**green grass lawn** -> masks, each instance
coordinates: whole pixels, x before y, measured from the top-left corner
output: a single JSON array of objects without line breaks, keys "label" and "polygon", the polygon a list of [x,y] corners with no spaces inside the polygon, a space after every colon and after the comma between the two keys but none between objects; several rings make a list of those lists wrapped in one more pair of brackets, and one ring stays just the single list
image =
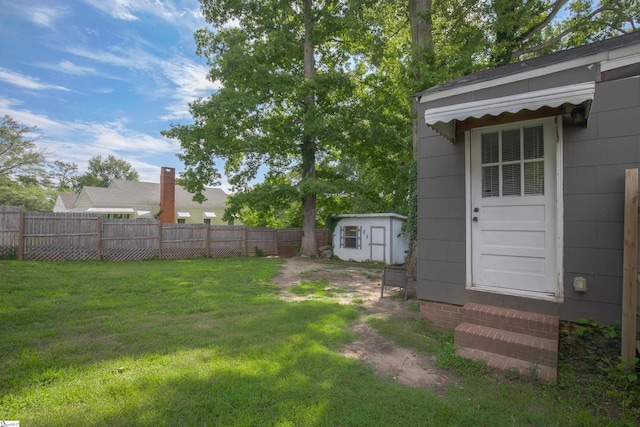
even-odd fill
[{"label": "green grass lawn", "polygon": [[[90,425],[173,426],[563,426],[614,425],[619,422],[599,416],[592,404],[557,387],[530,381],[501,381],[474,368],[465,376],[465,363],[445,351],[451,340],[426,333],[424,323],[405,326],[397,320],[371,319],[372,325],[395,336],[400,343],[441,355],[441,362],[458,373],[460,381],[447,387],[444,396],[429,388],[413,389],[376,377],[370,367],[339,354],[340,347],[355,338],[348,328],[363,314],[360,305],[340,305],[327,299],[290,303],[278,299],[278,287],[269,282],[282,266],[278,259],[232,258],[120,263],[84,262],[47,263],[0,261],[0,420],[21,420],[21,426],[86,426]],[[306,285],[312,293],[327,287]]]}]

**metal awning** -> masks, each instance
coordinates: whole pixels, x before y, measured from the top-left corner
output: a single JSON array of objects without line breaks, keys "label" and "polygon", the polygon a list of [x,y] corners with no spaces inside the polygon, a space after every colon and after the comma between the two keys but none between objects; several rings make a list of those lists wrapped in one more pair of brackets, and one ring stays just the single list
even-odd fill
[{"label": "metal awning", "polygon": [[132,214],[135,212],[133,208],[117,207],[110,208],[104,207],[91,207],[84,211],[88,213],[111,214]]},{"label": "metal awning", "polygon": [[189,212],[185,211],[178,211],[177,213],[177,217],[180,218],[190,218],[191,216],[191,214]]},{"label": "metal awning", "polygon": [[[450,140],[455,140],[455,125],[457,121],[461,121],[471,118],[480,118],[487,115],[497,116],[503,113],[516,113],[523,110],[535,111],[543,107],[559,107],[565,104],[579,105],[586,102],[590,102],[594,99],[595,89],[595,81],[588,82],[521,93],[513,95],[433,108],[425,110],[425,123]],[[588,115],[588,108],[586,114]]]},{"label": "metal awning", "polygon": [[136,213],[138,218],[152,218],[151,211],[147,210],[137,210]]},{"label": "metal awning", "polygon": [[216,218],[216,214],[214,212],[206,211],[203,213],[204,218]]}]

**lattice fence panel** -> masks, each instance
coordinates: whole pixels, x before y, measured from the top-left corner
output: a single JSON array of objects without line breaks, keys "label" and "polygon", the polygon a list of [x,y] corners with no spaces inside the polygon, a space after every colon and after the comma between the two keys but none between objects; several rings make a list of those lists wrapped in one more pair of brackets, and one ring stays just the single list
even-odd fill
[{"label": "lattice fence panel", "polygon": [[187,259],[208,256],[207,249],[207,236],[209,225],[191,224],[162,224],[162,259]]},{"label": "lattice fence panel", "polygon": [[85,260],[97,257],[99,242],[99,229],[100,219],[96,215],[38,212],[26,212],[24,216],[23,238],[24,242],[24,259],[31,260],[51,261],[68,260]]},{"label": "lattice fence panel", "polygon": [[242,249],[236,250],[229,248],[210,248],[209,253],[209,257],[214,258],[224,258],[241,256],[242,254]]},{"label": "lattice fence panel", "polygon": [[18,243],[20,236],[20,215],[23,210],[19,207],[0,206],[0,257],[15,254],[17,254],[19,243]]},{"label": "lattice fence panel", "polygon": [[243,255],[245,248],[244,244],[245,226],[211,226],[209,229],[209,237],[210,241],[209,250],[209,256],[217,258],[221,257]]},{"label": "lattice fence panel", "polygon": [[142,261],[152,259],[158,257],[159,252],[156,248],[152,249],[136,249],[118,248],[120,249],[104,250],[102,252],[102,259],[110,261]]},{"label": "lattice fence panel", "polygon": [[135,221],[123,219],[103,219],[102,238],[102,258],[106,260],[117,261],[126,261],[147,260],[159,256],[159,224],[157,220],[137,220]]},{"label": "lattice fence panel", "polygon": [[24,260],[35,261],[57,261],[80,260],[95,260],[97,257],[97,248],[85,248],[77,246],[70,247],[58,246],[48,246],[38,245],[37,247],[29,246],[25,251],[23,257]]}]

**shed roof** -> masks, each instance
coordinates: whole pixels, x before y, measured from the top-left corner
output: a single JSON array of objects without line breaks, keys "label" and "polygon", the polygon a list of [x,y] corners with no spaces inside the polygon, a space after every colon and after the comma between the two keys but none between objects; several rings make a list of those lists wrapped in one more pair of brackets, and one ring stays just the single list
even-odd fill
[{"label": "shed roof", "polygon": [[395,218],[405,220],[408,218],[405,216],[394,213],[365,213],[363,214],[341,214],[334,216],[337,218],[382,218],[386,217]]}]

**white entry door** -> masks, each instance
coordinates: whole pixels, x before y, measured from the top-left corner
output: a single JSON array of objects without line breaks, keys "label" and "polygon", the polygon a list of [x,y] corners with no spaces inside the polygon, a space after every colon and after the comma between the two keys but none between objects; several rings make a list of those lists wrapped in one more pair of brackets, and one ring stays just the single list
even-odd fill
[{"label": "white entry door", "polygon": [[471,159],[471,240],[472,286],[479,289],[525,296],[555,296],[558,291],[558,278],[556,264],[556,141],[556,127],[553,119],[535,122],[517,123],[499,127],[483,128],[471,131],[470,149]]},{"label": "white entry door", "polygon": [[386,240],[386,228],[382,226],[372,226],[370,230],[370,237],[371,255],[370,259],[374,262],[386,262],[385,254]]}]

